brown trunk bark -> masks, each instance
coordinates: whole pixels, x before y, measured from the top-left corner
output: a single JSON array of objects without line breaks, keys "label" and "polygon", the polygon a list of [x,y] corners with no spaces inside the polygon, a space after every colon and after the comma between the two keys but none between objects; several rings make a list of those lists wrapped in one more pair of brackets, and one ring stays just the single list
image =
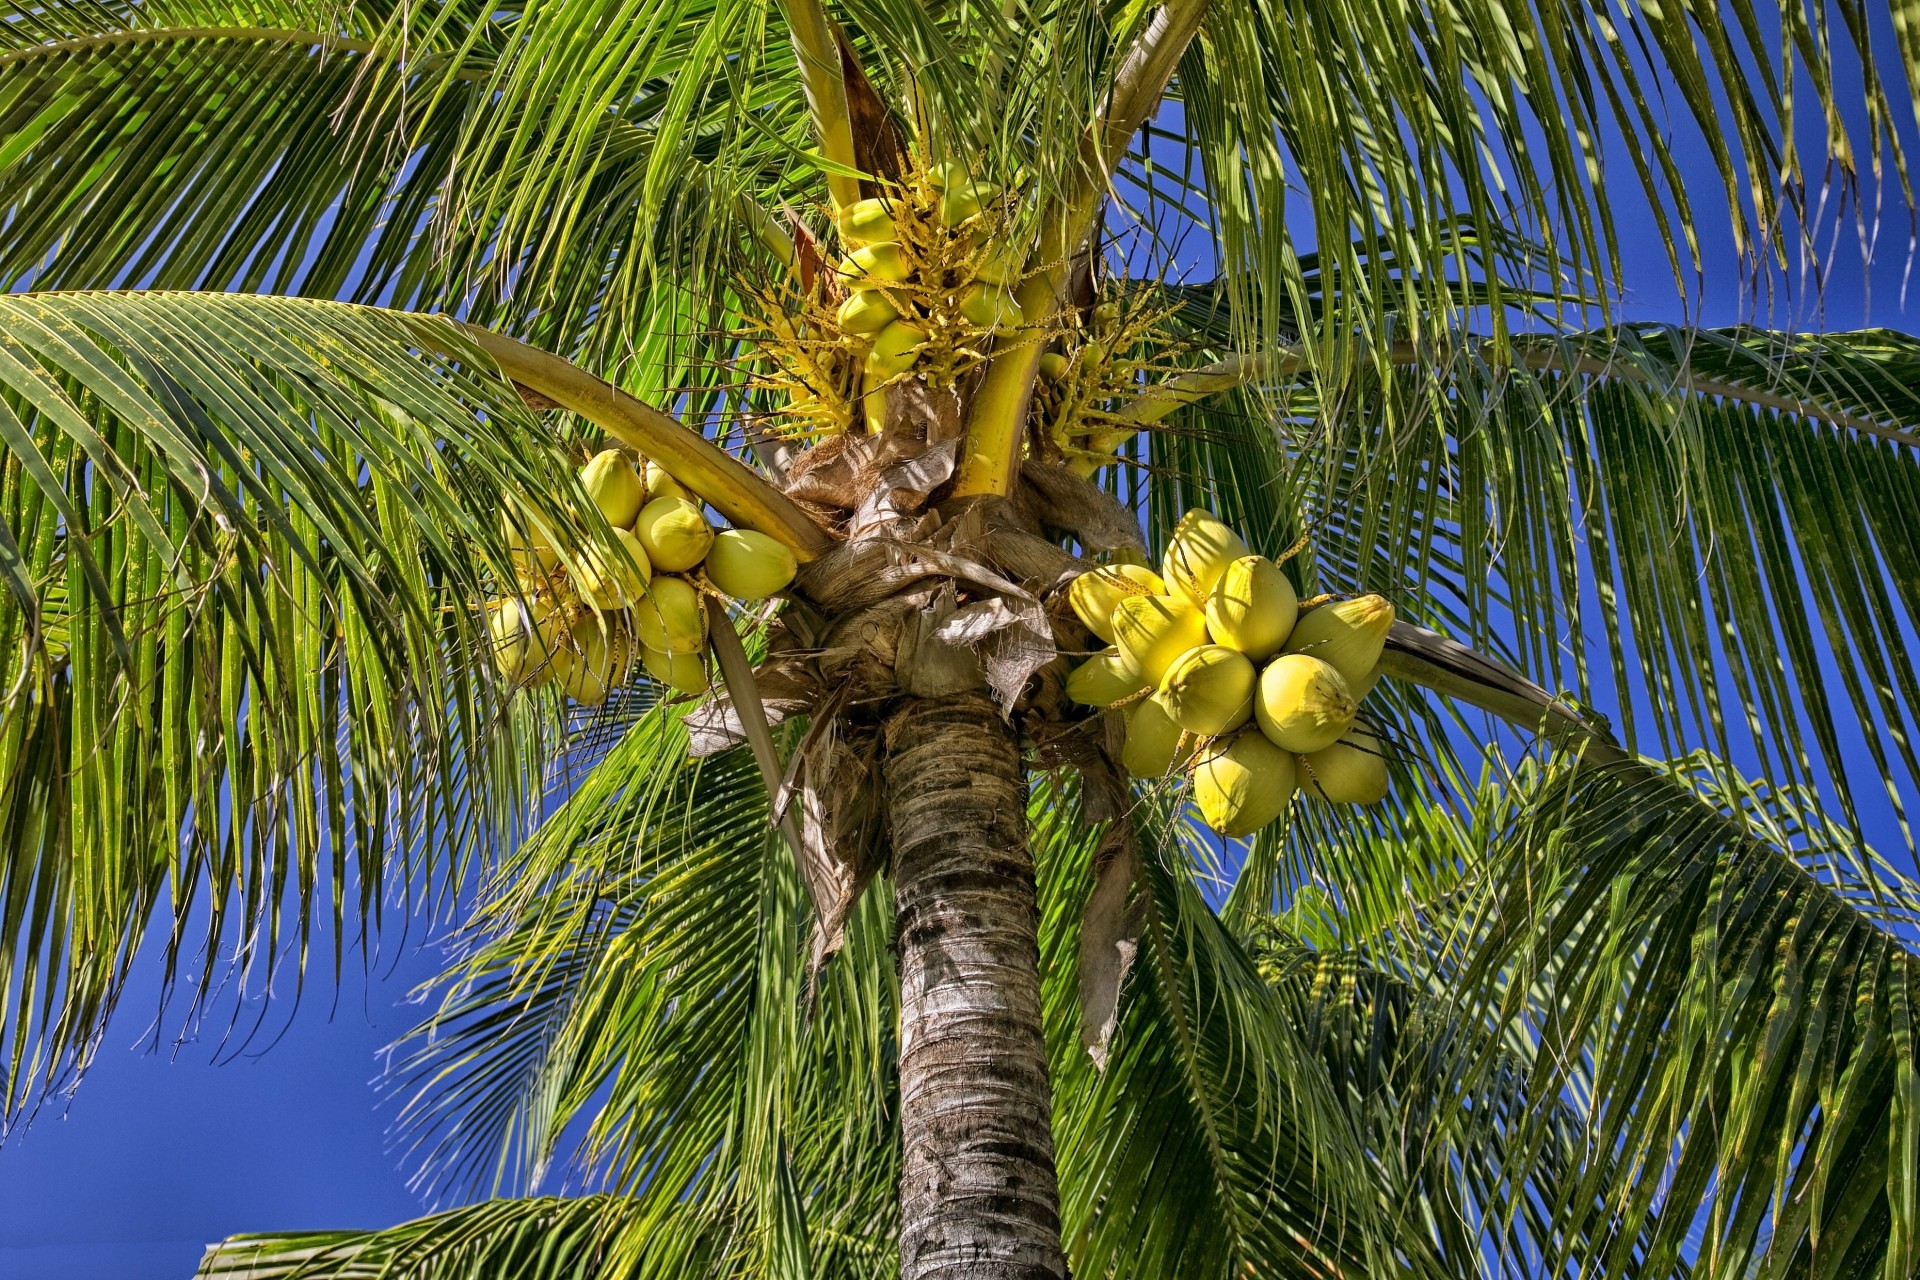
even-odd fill
[{"label": "brown trunk bark", "polygon": [[1034,870],[1026,842],[1024,773],[1012,732],[984,696],[908,700],[887,723],[885,775],[894,848],[897,936],[902,992],[899,1069],[904,1139],[901,1234],[901,1280],[1058,1280],[1065,1275],[1050,1123],[1051,1102],[1041,1016]]}]

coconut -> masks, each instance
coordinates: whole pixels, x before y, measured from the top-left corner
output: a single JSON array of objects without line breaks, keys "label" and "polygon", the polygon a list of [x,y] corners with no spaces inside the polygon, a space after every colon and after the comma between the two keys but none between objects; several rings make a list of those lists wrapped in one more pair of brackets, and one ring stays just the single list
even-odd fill
[{"label": "coconut", "polygon": [[1178,656],[1166,670],[1154,698],[1177,724],[1189,732],[1210,737],[1230,732],[1244,725],[1252,717],[1256,674],[1252,664],[1244,654],[1221,645],[1201,645]]},{"label": "coconut", "polygon": [[1086,706],[1109,707],[1133,697],[1150,687],[1145,681],[1127,667],[1117,648],[1109,648],[1093,656],[1073,669],[1068,675],[1065,686],[1068,697],[1075,702]]},{"label": "coconut", "polygon": [[650,502],[641,510],[633,530],[649,558],[653,569],[668,572],[680,572],[696,566],[707,553],[714,535],[699,506],[685,498],[661,497]]},{"label": "coconut", "polygon": [[1021,308],[1012,293],[1001,287],[983,284],[974,284],[962,295],[959,305],[960,312],[975,324],[985,328],[1017,327],[1022,318]]},{"label": "coconut", "polygon": [[716,535],[704,561],[705,572],[714,586],[727,595],[742,600],[760,600],[783,589],[794,579],[798,563],[791,550],[770,536],[751,530],[727,529]]},{"label": "coconut", "polygon": [[852,245],[868,245],[873,243],[894,241],[898,237],[888,202],[877,198],[861,199],[839,211],[836,220],[843,240]]},{"label": "coconut", "polygon": [[1230,528],[1207,512],[1197,508],[1187,512],[1176,525],[1163,556],[1162,573],[1171,594],[1184,597],[1198,608],[1204,608],[1215,585],[1232,562],[1250,555],[1247,546]]},{"label": "coconut", "polygon": [[1050,381],[1059,381],[1069,370],[1069,361],[1065,356],[1056,352],[1046,352],[1039,357],[1039,375]]},{"label": "coconut", "polygon": [[596,548],[589,547],[582,554],[581,563],[574,573],[574,583],[581,596],[602,610],[623,608],[633,603],[643,594],[652,575],[651,561],[642,543],[634,534],[623,528],[614,529],[618,550],[611,556],[604,555]]},{"label": "coconut", "polygon": [[940,220],[946,227],[954,227],[979,214],[1000,195],[1000,188],[993,183],[981,181],[962,181],[957,183],[949,182],[942,193],[939,211]]},{"label": "coconut", "polygon": [[1280,567],[1262,556],[1245,556],[1231,562],[1215,585],[1205,608],[1209,632],[1215,643],[1231,647],[1257,660],[1277,652],[1292,630],[1297,616],[1297,595]]},{"label": "coconut", "polygon": [[641,655],[645,669],[657,681],[683,693],[697,695],[706,693],[711,686],[704,652],[668,654],[643,646]]},{"label": "coconut", "polygon": [[1127,715],[1121,765],[1132,775],[1145,778],[1164,777],[1185,766],[1200,745],[1200,738],[1182,730],[1155,700],[1147,699],[1135,705]]},{"label": "coconut", "polygon": [[1166,595],[1165,585],[1157,573],[1143,566],[1127,564],[1112,564],[1094,569],[1073,579],[1068,588],[1069,601],[1075,613],[1090,630],[1110,644],[1114,641],[1114,612],[1121,600],[1138,595]]},{"label": "coconut", "polygon": [[493,602],[488,609],[488,629],[492,654],[502,679],[511,684],[518,684],[527,677],[529,669],[528,657],[532,639],[532,629],[519,601],[512,599],[501,599]]},{"label": "coconut", "polygon": [[563,679],[563,687],[567,696],[579,704],[591,706],[604,702],[611,689],[626,682],[631,662],[631,644],[625,634],[609,629],[601,619],[589,616],[575,623],[569,634],[575,656]]},{"label": "coconut", "polygon": [[1200,610],[1185,600],[1158,595],[1130,597],[1121,601],[1113,613],[1113,638],[1127,666],[1148,683],[1157,686],[1171,664],[1186,651],[1206,643],[1205,619]]},{"label": "coconut", "polygon": [[542,530],[520,515],[510,500],[502,517],[502,528],[516,576],[523,584],[530,587],[539,585],[558,562],[558,554]]},{"label": "coconut", "polygon": [[1283,654],[1272,660],[1262,672],[1255,702],[1255,714],[1260,728],[1275,745],[1302,754],[1318,751],[1338,740],[1349,728],[1357,706],[1346,681],[1335,668],[1317,658],[1300,654]]},{"label": "coconut", "polygon": [[884,379],[906,374],[914,367],[920,349],[928,339],[928,331],[907,321],[894,321],[883,328],[875,337],[865,363],[866,370]]},{"label": "coconut", "polygon": [[877,290],[852,292],[838,309],[837,317],[842,329],[850,333],[865,334],[878,332],[899,318],[899,312],[885,294]]},{"label": "coconut", "polygon": [[1357,699],[1365,696],[1376,679],[1376,670],[1395,616],[1394,606],[1380,595],[1365,595],[1352,600],[1323,604],[1303,612],[1286,642],[1286,652],[1311,654],[1333,666],[1345,678]]},{"label": "coconut", "polygon": [[839,264],[839,273],[851,287],[857,290],[879,288],[886,284],[904,282],[912,270],[898,243],[888,241],[865,245],[856,249]]},{"label": "coconut", "polygon": [[609,448],[598,453],[580,469],[579,478],[582,486],[610,525],[619,528],[630,528],[646,497],[646,489],[642,478],[626,455]]},{"label": "coconut", "polygon": [[1193,798],[1207,824],[1225,837],[1249,836],[1282,815],[1290,803],[1297,785],[1296,763],[1293,754],[1274,745],[1262,733],[1250,730],[1211,745],[1193,762]]},{"label": "coconut", "polygon": [[982,256],[975,268],[976,278],[988,284],[1010,289],[1018,283],[1024,275],[1025,253],[1017,246],[1006,246]]},{"label": "coconut", "polygon": [[674,655],[698,653],[705,645],[707,621],[704,602],[695,588],[683,578],[661,574],[653,580],[647,593],[633,607],[633,618],[640,640],[646,647]]},{"label": "coconut", "polygon": [[927,176],[928,183],[937,190],[944,190],[951,186],[957,186],[967,181],[969,171],[965,165],[955,160],[946,160],[933,165],[929,170]]},{"label": "coconut", "polygon": [[1380,802],[1388,792],[1389,780],[1386,762],[1376,737],[1355,727],[1332,745],[1302,757],[1310,791],[1331,802],[1368,805]]},{"label": "coconut", "polygon": [[644,474],[647,500],[652,501],[664,497],[677,497],[691,500],[693,495],[658,463],[650,460],[645,463]]}]

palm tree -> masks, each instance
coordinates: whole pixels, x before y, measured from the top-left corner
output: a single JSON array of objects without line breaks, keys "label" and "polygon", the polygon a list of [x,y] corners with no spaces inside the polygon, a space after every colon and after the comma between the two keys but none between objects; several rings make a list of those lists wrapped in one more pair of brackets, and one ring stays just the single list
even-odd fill
[{"label": "palm tree", "polygon": [[[1750,6],[1386,5],[1169,0],[1157,7],[555,0],[500,6],[57,0],[9,9],[0,34],[0,654],[0,957],[7,1125],[80,1076],[149,933],[167,960],[228,950],[251,981],[343,951],[385,908],[485,885],[438,1005],[395,1069],[424,1168],[440,1188],[490,1198],[386,1231],[245,1238],[209,1252],[210,1275],[1056,1276],[1913,1275],[1920,1257],[1913,887],[1866,844],[1871,813],[1913,795],[1920,344],[1898,334],[1679,329],[1618,319],[1613,203],[1639,183],[1678,275],[1696,227],[1652,89],[1704,131],[1744,248],[1784,256],[1809,234],[1808,84],[1840,182],[1855,179],[1826,12],[1787,8],[1776,52]],[[1127,781],[1116,764],[1120,715],[1074,706],[1061,679],[1096,642],[1069,606],[1071,579],[1164,544],[1187,508],[1212,510],[1310,596],[1384,592],[1398,613],[1364,714],[1390,765],[1391,803],[1363,811],[1302,797],[1241,849],[1199,835],[1183,777]],[[520,651],[571,652],[549,633],[496,629],[625,552],[575,468],[606,446],[650,459],[731,526],[770,537],[802,565],[779,610],[705,605],[723,690],[700,700],[631,674],[614,604],[564,615],[610,690],[552,681]],[[1877,165],[1905,174],[1867,14],[1846,8]],[[593,1195],[532,1194],[580,1132]],[[905,244],[897,281],[882,260],[836,265],[861,240]],[[1920,48],[1895,25],[1910,88]]]}]

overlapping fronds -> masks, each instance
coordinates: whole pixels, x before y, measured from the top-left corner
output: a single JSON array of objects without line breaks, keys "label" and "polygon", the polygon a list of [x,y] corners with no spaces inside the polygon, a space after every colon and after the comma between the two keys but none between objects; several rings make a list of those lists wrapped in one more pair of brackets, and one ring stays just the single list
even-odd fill
[{"label": "overlapping fronds", "polygon": [[[1403,614],[1503,657],[1542,686],[1618,711],[1625,744],[1665,758],[1705,746],[1779,785],[1831,784],[1849,818],[1864,785],[1899,815],[1920,779],[1908,732],[1920,700],[1906,651],[1920,608],[1915,511],[1920,509],[1920,341],[1884,330],[1796,337],[1744,329],[1690,331],[1645,325],[1515,345],[1511,363],[1470,342],[1396,354],[1420,374],[1387,402],[1360,386],[1338,400],[1323,399],[1304,378],[1272,389],[1292,410],[1270,418],[1251,394],[1179,410],[1141,455],[1160,468],[1149,519],[1162,530],[1189,504],[1202,500],[1275,554],[1310,532],[1310,547],[1293,565],[1304,589],[1386,591]],[[1425,730],[1420,754],[1438,768],[1448,745]],[[1846,759],[1864,741],[1867,766]]]},{"label": "overlapping fronds", "polygon": [[1095,852],[1107,833],[1083,820],[1072,788],[1042,785],[1033,829],[1041,879],[1047,1010],[1066,1245],[1076,1276],[1312,1276],[1390,1266],[1396,1250],[1346,1114],[1279,995],[1208,907],[1193,879],[1193,854],[1165,813],[1142,824],[1149,832],[1134,897],[1139,947],[1106,1066],[1098,1071],[1082,1047],[1077,956]]},{"label": "overlapping fronds", "polygon": [[[1385,834],[1326,827],[1314,878],[1278,927],[1315,941],[1320,971],[1358,959],[1406,987],[1431,1025],[1467,1032],[1463,1044],[1390,1082],[1426,1100],[1416,1112],[1437,1136],[1457,1138],[1490,1229],[1506,1229],[1517,1274],[1639,1276],[1910,1275],[1914,1266],[1911,1091],[1920,1059],[1908,1024],[1920,967],[1910,950],[1920,890],[1858,846],[1844,829],[1809,817],[1809,797],[1752,789],[1715,761],[1672,772],[1640,763],[1600,768],[1570,760],[1526,761],[1516,775],[1489,774],[1462,812],[1413,808]],[[1481,1131],[1485,1095],[1533,1100]],[[1405,868],[1450,868],[1445,885],[1399,880]],[[1524,1199],[1504,1199],[1502,1179],[1536,1179]]]},{"label": "overlapping fronds", "polygon": [[[521,1280],[605,1280],[611,1257],[636,1243],[638,1205],[617,1196],[492,1200],[376,1231],[335,1231],[235,1237],[209,1249],[196,1274],[206,1280],[492,1280],[506,1275]],[[702,1234],[691,1207],[683,1216],[683,1235],[694,1238]]]},{"label": "overlapping fronds", "polygon": [[[145,275],[169,284],[388,289],[430,307],[462,306],[564,352],[614,354],[665,305],[694,317],[675,337],[684,364],[723,326],[727,253],[749,238],[735,196],[817,220],[824,189],[784,21],[769,0],[535,0],[504,6],[228,6],[220,0],[172,0],[162,7],[52,4],[11,29],[0,111],[15,131],[0,159],[0,207],[11,211],[0,274],[95,286]],[[1608,201],[1636,188],[1652,199],[1676,274],[1691,255],[1694,219],[1663,113],[1682,113],[1707,142],[1745,245],[1789,249],[1812,171],[1795,129],[1818,114],[1837,181],[1851,186],[1863,150],[1898,181],[1905,172],[1894,125],[1901,65],[1920,66],[1910,25],[1897,26],[1898,52],[1874,48],[1866,21],[1835,29],[1805,0],[1780,7],[1785,40],[1771,46],[1751,2],[1602,13],[1587,5],[1215,2],[1180,58],[1174,97],[1122,166],[1114,218],[1147,228],[1160,266],[1197,261],[1222,271],[1242,345],[1271,345],[1308,306],[1303,252],[1324,255],[1327,314],[1309,354],[1321,369],[1352,368],[1349,335],[1435,337],[1490,296],[1495,308],[1537,286],[1576,308],[1596,302],[1588,284],[1616,276]],[[1201,6],[1013,8],[860,0],[831,10],[894,119],[998,181],[1022,174],[1041,195],[1071,196],[1089,181],[1083,139],[1128,73]],[[1493,242],[1465,227],[1518,229],[1571,268],[1541,273],[1538,258],[1499,251],[1493,276],[1470,286]],[[1845,105],[1865,101],[1871,137],[1848,136]]]},{"label": "overlapping fronds", "polygon": [[313,917],[325,914],[331,939],[378,920],[385,891],[455,884],[463,866],[511,832],[540,776],[543,711],[510,707],[495,682],[480,607],[486,581],[512,580],[500,517],[502,496],[520,495],[572,538],[586,504],[561,453],[501,379],[433,352],[467,350],[451,326],[334,304],[202,295],[0,295],[0,834],[0,982],[6,1042],[0,1117],[82,1063],[157,907],[171,976],[178,956],[204,950],[202,992],[221,975],[221,939],[260,977],[292,941],[304,966]]},{"label": "overlapping fronds", "polygon": [[[617,1191],[629,1231],[609,1275],[786,1275],[781,1259],[807,1258],[821,1275],[883,1275],[890,1266],[898,1159],[891,1044],[897,1005],[884,910],[874,898],[852,921],[847,944],[807,1004],[805,899],[790,854],[769,829],[764,784],[744,749],[699,765],[686,760],[686,736],[672,707],[660,707],[640,721],[503,871],[473,925],[479,943],[448,972],[440,1007],[408,1041],[395,1078],[416,1090],[402,1115],[428,1178],[450,1192],[532,1188],[557,1154]],[[555,1150],[568,1126],[585,1138],[580,1151]]]}]

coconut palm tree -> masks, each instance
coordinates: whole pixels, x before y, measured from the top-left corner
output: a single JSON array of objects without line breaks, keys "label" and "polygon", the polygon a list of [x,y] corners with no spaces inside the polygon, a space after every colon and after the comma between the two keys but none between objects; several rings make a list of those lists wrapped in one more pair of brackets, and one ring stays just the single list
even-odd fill
[{"label": "coconut palm tree", "polygon": [[[1914,889],[1865,839],[1873,815],[1913,795],[1920,343],[1897,334],[1681,329],[1619,318],[1616,201],[1648,202],[1678,276],[1697,225],[1667,134],[1672,112],[1706,138],[1743,249],[1784,258],[1813,234],[1810,169],[1855,184],[1847,95],[1865,100],[1874,166],[1905,174],[1872,13],[1788,8],[1167,0],[1158,6],[547,0],[501,6],[57,0],[9,9],[0,33],[0,654],[0,968],[6,1125],[82,1074],[142,944],[267,976],[341,962],[382,912],[482,886],[434,1013],[396,1059],[404,1119],[432,1185],[473,1203],[385,1231],[244,1238],[209,1251],[207,1275],[838,1276],[1913,1275],[1918,1260]],[[1378,593],[1398,617],[1354,680],[1389,795],[1373,807],[1329,803],[1331,772],[1247,732],[1160,776],[1125,776],[1139,712],[1076,704],[1064,681],[1101,642],[1071,583],[1163,551],[1189,508],[1212,511],[1319,608]],[[674,500],[732,528],[778,608],[668,537],[703,538]],[[1223,800],[1224,753],[1241,741],[1280,760]],[[534,1194],[577,1146],[590,1195]],[[1913,24],[1894,25],[1908,88],[1920,89]]]}]

